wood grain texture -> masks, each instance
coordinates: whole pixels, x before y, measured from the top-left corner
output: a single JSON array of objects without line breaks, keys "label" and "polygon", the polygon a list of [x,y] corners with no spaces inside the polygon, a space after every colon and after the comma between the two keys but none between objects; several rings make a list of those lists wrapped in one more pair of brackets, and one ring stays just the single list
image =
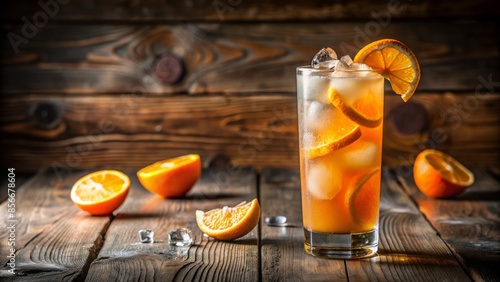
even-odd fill
[{"label": "wood grain texture", "polygon": [[473,170],[475,177],[475,183],[462,194],[452,199],[433,199],[426,196],[419,191],[414,182],[412,173],[406,173],[407,169],[396,171],[399,180],[407,192],[418,205],[419,210],[424,214],[440,235],[457,255],[463,264],[469,269],[474,280],[479,281],[500,281],[500,272],[498,268],[500,261],[500,222],[499,218],[500,208],[500,182],[484,171],[485,170]]},{"label": "wood grain texture", "polygon": [[[278,279],[295,277],[294,281],[324,280],[345,281],[421,281],[424,276],[426,281],[468,281],[469,279],[445,244],[436,234],[434,230],[416,208],[409,198],[403,192],[396,180],[386,172],[382,181],[382,188],[380,220],[380,238],[378,255],[369,259],[345,261],[345,267],[342,260],[327,260],[314,258],[305,254],[303,247],[303,234],[302,227],[294,228],[281,228],[262,226],[262,268],[264,281],[274,281]],[[263,212],[262,217],[281,214],[288,217],[291,222],[301,222],[300,205],[300,183],[298,170],[286,169],[269,169],[262,172],[260,191]],[[277,205],[276,200],[283,204]]]},{"label": "wood grain texture", "polygon": [[378,255],[368,261],[364,260],[346,262],[350,281],[363,281],[367,280],[386,281],[469,281],[469,278],[448,248],[432,227],[420,213],[411,200],[404,192],[394,176],[384,170],[382,180],[379,230],[380,234]]},{"label": "wood grain texture", "polygon": [[[332,22],[317,24],[304,23],[208,24],[146,25],[47,25],[25,44],[19,44],[19,53],[15,53],[7,36],[2,37],[3,44],[0,91],[4,93],[54,93],[79,94],[112,93],[154,93],[158,94],[179,93],[201,94],[210,93],[295,92],[295,70],[297,66],[309,64],[312,57],[322,47],[331,46],[340,54],[354,54],[367,43],[382,38],[396,38],[406,43],[417,55],[422,71],[419,90],[456,91],[474,91],[479,83],[478,77],[487,77],[497,72],[500,66],[496,23],[492,21],[393,21],[384,26],[374,21]],[[164,84],[157,78],[156,64],[165,53],[172,55],[182,60],[185,73],[181,81],[173,85]],[[3,29],[6,34],[10,32],[21,34],[22,27],[4,25]]]},{"label": "wood grain texture", "polygon": [[264,169],[261,174],[259,190],[262,213],[261,223],[268,216],[282,215],[287,217],[289,223],[297,225],[296,227],[270,227],[263,223],[261,225],[261,235],[262,281],[347,281],[347,274],[343,260],[334,260],[318,259],[306,254],[303,248],[304,240],[304,233],[302,223],[300,185],[300,175],[298,170],[284,169]]},{"label": "wood grain texture", "polygon": [[[255,173],[252,169],[232,169],[204,170],[202,177],[186,198],[166,199],[156,196],[145,190],[131,173],[132,182],[130,194],[106,233],[106,240],[99,255],[90,267],[87,281],[256,281],[258,277],[258,228],[241,238],[230,242],[223,242],[204,237],[195,222],[195,210],[209,210],[226,206],[233,206],[243,201],[250,201],[257,196]],[[167,244],[168,231],[185,226],[193,231],[194,243],[190,248],[175,247]],[[138,233],[139,229],[152,229],[155,233],[155,244],[138,244]]]},{"label": "wood grain texture", "polygon": [[[70,200],[70,189],[75,180],[83,175],[82,172],[72,174],[60,180],[51,171],[40,172],[24,184],[23,188],[16,192],[16,222],[13,222],[16,226],[15,251],[15,276],[9,275],[7,262],[10,251],[7,241],[10,232],[0,232],[1,247],[0,254],[0,277],[6,281],[82,281],[91,262],[96,256],[102,244],[104,234],[111,220],[111,217],[93,217],[79,210]],[[7,201],[0,205],[0,214],[2,218],[7,218]],[[4,231],[11,222],[1,220],[0,227]]]},{"label": "wood grain texture", "polygon": [[[226,0],[210,1],[201,0],[187,1],[165,1],[159,0],[135,1],[117,0],[104,2],[95,0],[72,0],[67,4],[61,5],[58,13],[50,20],[57,21],[78,21],[82,22],[95,21],[125,21],[130,22],[159,21],[163,22],[180,21],[253,21],[257,20],[268,21],[307,20],[357,19],[370,18],[374,12],[391,11],[391,18],[434,18],[493,16],[499,13],[495,10],[496,2],[491,0],[472,1],[459,1],[451,5],[446,1],[420,1],[416,3],[408,1],[387,1],[383,0],[369,1],[322,1],[318,0],[310,1],[291,0],[284,4],[279,1]],[[3,4],[0,14],[0,18],[7,20],[18,20],[23,16],[29,16],[41,9],[34,1],[24,0],[22,1],[9,1]]]},{"label": "wood grain texture", "polygon": [[[269,166],[298,167],[298,150],[295,94],[268,93],[270,94],[243,95],[175,96],[169,97],[104,95],[96,97],[69,97],[32,95],[4,100],[3,104],[4,110],[0,120],[0,133],[4,136],[0,142],[6,153],[2,161],[5,165],[14,166],[19,170],[34,171],[46,166],[58,168],[64,173],[77,169],[108,165],[120,166],[126,168],[138,168],[165,158],[191,153],[199,153],[205,161],[216,156],[226,158],[234,164],[260,167]],[[449,153],[468,166],[487,167],[499,167],[500,153],[500,96],[493,94],[479,98],[473,93],[454,94],[450,93],[422,93],[414,96],[410,102],[404,104],[398,96],[393,94],[386,94],[384,143],[383,162],[388,166],[412,164],[414,158],[422,149],[432,147]],[[30,108],[40,104],[56,104],[63,108],[60,122],[52,128],[44,127],[44,120],[33,120]],[[409,105],[421,107],[421,113],[428,122],[417,127],[412,126],[416,121],[414,115],[405,109]],[[477,109],[455,111],[468,101],[477,101]],[[403,128],[413,128],[411,133],[402,134],[394,123],[403,124]]]}]

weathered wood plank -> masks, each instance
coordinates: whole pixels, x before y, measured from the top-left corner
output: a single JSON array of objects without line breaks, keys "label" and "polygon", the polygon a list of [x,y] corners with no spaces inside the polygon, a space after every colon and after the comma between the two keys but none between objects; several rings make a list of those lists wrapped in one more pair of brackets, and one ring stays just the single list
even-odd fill
[{"label": "weathered wood plank", "polygon": [[465,266],[469,269],[474,280],[479,281],[500,281],[500,272],[498,268],[500,261],[500,222],[499,218],[500,210],[500,183],[483,170],[473,170],[476,180],[473,186],[468,189],[462,194],[452,199],[433,199],[426,196],[419,191],[414,182],[412,173],[407,170],[398,170],[398,179],[408,193],[418,205],[419,210],[424,214],[440,235],[457,255]]},{"label": "weathered wood plank", "polygon": [[[499,69],[499,51],[497,47],[497,26],[496,21],[479,21],[453,22],[433,21],[420,22],[412,21],[394,21],[384,26],[371,27],[371,22],[377,26],[377,21],[333,22],[319,24],[296,23],[258,24],[190,24],[145,26],[139,25],[47,25],[25,44],[20,42],[17,55],[7,36],[2,36],[3,44],[1,93],[69,93],[73,94],[92,93],[172,93],[187,92],[191,94],[214,93],[295,92],[295,67],[309,63],[314,54],[322,47],[331,46],[341,54],[354,54],[367,43],[380,38],[396,38],[406,43],[416,54],[421,65],[422,73],[419,89],[445,91],[463,90],[475,91],[481,76],[486,80]],[[172,67],[165,69],[163,63],[156,69],[160,57],[168,53],[180,60],[184,75],[178,83],[164,85],[158,77],[173,73]],[[21,34],[21,26],[4,26],[2,30]]]},{"label": "weathered wood plank", "polygon": [[[3,103],[4,110],[0,120],[0,132],[4,136],[0,142],[6,153],[0,162],[21,170],[34,171],[43,166],[60,168],[62,174],[75,169],[117,164],[129,168],[138,168],[163,158],[192,153],[200,153],[206,160],[216,156],[226,158],[234,164],[260,167],[269,166],[298,166],[296,107],[295,93],[283,94],[270,93],[265,95],[225,96],[220,95],[159,97],[122,95],[119,99],[112,95],[93,97],[68,97],[31,95],[23,97],[6,99]],[[477,96],[473,93],[454,94],[448,93],[418,93],[405,105],[397,95],[386,94],[383,164],[390,166],[412,164],[415,156],[424,148],[434,147],[440,150],[451,153],[459,160],[472,167],[500,166],[500,115],[500,95]],[[33,108],[41,108],[45,114],[30,114]],[[477,108],[466,108],[470,101],[477,103]]]},{"label": "weathered wood plank", "polygon": [[[379,250],[378,255],[370,259],[356,260],[348,260],[344,262],[340,260],[326,260],[309,257],[303,250],[303,235],[302,228],[272,228],[262,225],[263,281],[275,281],[276,276],[280,278],[295,277],[297,281],[324,280],[375,281],[421,281],[424,276],[426,281],[468,281],[469,279],[445,244],[415,207],[411,201],[403,192],[396,180],[385,171],[382,183],[380,233]],[[262,172],[260,195],[263,211],[263,217],[271,215],[283,214],[295,222],[301,222],[300,207],[300,183],[298,170],[287,170],[269,169]],[[277,201],[285,204],[276,205]],[[298,259],[302,263],[295,263]]]},{"label": "weathered wood plank", "polygon": [[343,260],[328,260],[315,258],[306,254],[303,248],[304,240],[304,233],[302,225],[300,184],[300,175],[298,170],[286,169],[264,169],[261,175],[259,191],[262,214],[261,222],[263,222],[265,217],[270,216],[283,215],[287,217],[289,222],[298,226],[296,227],[270,227],[265,224],[261,223],[261,247],[262,271],[262,281],[347,281],[347,274]]},{"label": "weathered wood plank", "polygon": [[[136,22],[153,21],[208,21],[248,21],[263,20],[267,21],[304,20],[359,19],[373,18],[374,14],[386,12],[392,18],[432,18],[469,17],[492,16],[498,15],[495,2],[491,0],[471,1],[460,1],[451,5],[446,1],[420,1],[416,3],[408,1],[387,1],[383,0],[371,1],[359,1],[355,2],[334,0],[330,1],[307,1],[291,0],[284,4],[279,1],[260,1],[238,0],[234,1],[222,0],[212,1],[198,0],[186,2],[182,1],[164,1],[160,0],[134,1],[119,0],[111,1],[98,1],[72,0],[62,5],[55,1],[41,1],[47,3],[53,2],[58,6],[49,7],[51,21],[77,21],[81,22],[96,21],[132,21]],[[0,18],[7,20],[18,20],[24,16],[30,17],[42,8],[35,1],[26,0],[22,1],[7,1],[0,12]]]},{"label": "weathered wood plank", "polygon": [[[258,228],[241,238],[230,242],[221,242],[203,236],[195,221],[195,209],[208,210],[228,205],[233,206],[244,200],[249,201],[257,196],[255,174],[252,169],[228,169],[208,170],[203,172],[202,177],[187,197],[176,199],[165,199],[155,196],[141,187],[137,180],[133,176],[130,194],[106,233],[106,240],[98,257],[90,266],[87,281],[231,281],[256,281],[258,277]],[[167,242],[168,231],[184,226],[192,230],[195,243],[189,248],[185,248],[169,246]],[[155,233],[155,244],[138,244],[138,233],[139,229],[152,229]]]},{"label": "weathered wood plank", "polygon": [[[90,263],[96,256],[102,244],[105,231],[110,222],[110,217],[93,217],[79,210],[70,200],[70,189],[75,180],[84,174],[80,172],[69,175],[62,180],[58,180],[50,170],[38,174],[27,182],[22,189],[16,192],[16,222],[1,221],[0,226],[1,230],[7,230],[7,225],[15,224],[15,276],[9,275],[8,255],[10,255],[10,248],[7,244],[10,232],[0,232],[1,249],[0,251],[1,279],[7,281],[80,281],[84,279]],[[6,202],[0,205],[0,214],[2,218],[7,218],[7,207]]]}]

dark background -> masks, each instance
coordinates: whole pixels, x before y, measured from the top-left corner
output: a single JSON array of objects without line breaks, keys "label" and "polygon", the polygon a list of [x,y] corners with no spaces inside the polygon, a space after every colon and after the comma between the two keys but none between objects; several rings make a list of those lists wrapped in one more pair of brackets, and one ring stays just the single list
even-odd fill
[{"label": "dark background", "polygon": [[386,87],[384,143],[384,166],[394,166],[412,163],[417,153],[426,148],[436,148],[450,154],[469,167],[500,167],[500,99],[498,2],[493,0],[465,1],[425,0],[421,1],[260,1],[240,0],[192,1],[122,0],[107,1],[87,0],[2,1],[1,12],[1,105],[0,127],[3,167],[15,167],[18,171],[33,172],[42,167],[52,167],[55,171],[97,167],[138,168],[158,160],[189,153],[200,153],[206,166],[215,165],[298,166],[295,88],[295,67],[309,63],[319,48],[331,46],[340,54],[353,54],[367,43],[382,38],[395,38],[407,44],[415,53],[421,65],[422,78],[416,95],[406,104]]}]

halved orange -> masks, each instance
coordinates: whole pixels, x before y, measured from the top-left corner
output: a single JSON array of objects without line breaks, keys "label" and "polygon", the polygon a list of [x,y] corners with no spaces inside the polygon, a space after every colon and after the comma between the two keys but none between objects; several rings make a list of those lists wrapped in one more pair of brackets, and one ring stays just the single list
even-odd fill
[{"label": "halved orange", "polygon": [[128,176],[122,172],[115,170],[101,170],[85,175],[76,181],[71,190],[71,200],[81,209],[94,215],[105,215],[110,214],[120,206],[124,201],[128,193],[130,185],[130,180]]},{"label": "halved orange", "polygon": [[196,211],[196,221],[201,231],[209,236],[219,240],[233,240],[241,237],[249,233],[257,225],[260,218],[260,206],[257,199],[254,199],[250,202],[243,202],[233,207],[224,206],[224,207],[211,210],[206,212],[199,210]]},{"label": "halved orange", "polygon": [[201,174],[201,163],[200,156],[196,154],[190,154],[157,162],[141,169],[137,172],[137,176],[141,184],[148,190],[153,193],[166,198],[171,197],[181,197],[187,194],[198,180]]},{"label": "halved orange", "polygon": [[380,125],[382,121],[383,113],[381,110],[383,108],[381,99],[376,99],[373,94],[369,92],[361,97],[357,99],[350,105],[347,104],[339,93],[332,87],[329,94],[329,99],[335,107],[339,109],[348,117],[359,125],[366,127],[372,128],[376,127]]},{"label": "halved orange", "polygon": [[420,80],[420,67],[415,55],[406,45],[399,41],[394,39],[382,39],[368,44],[357,53],[354,59],[355,62],[366,64],[390,81],[393,90],[400,95],[405,102],[409,100],[414,93]]},{"label": "halved orange", "polygon": [[456,196],[463,192],[474,183],[474,174],[459,162],[450,156],[442,152],[432,149],[428,149],[421,152],[415,160],[413,169],[414,173],[414,179],[417,186],[425,195],[436,198],[444,198]]},{"label": "halved orange", "polygon": [[380,193],[380,170],[378,168],[360,177],[355,178],[349,188],[350,189],[346,195],[346,205],[352,217],[354,223],[362,226],[366,229],[371,229],[376,225],[379,211]]}]

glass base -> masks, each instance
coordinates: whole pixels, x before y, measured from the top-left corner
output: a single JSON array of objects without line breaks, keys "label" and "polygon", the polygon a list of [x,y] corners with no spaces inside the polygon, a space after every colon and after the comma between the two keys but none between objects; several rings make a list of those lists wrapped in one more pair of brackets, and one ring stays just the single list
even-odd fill
[{"label": "glass base", "polygon": [[378,249],[378,228],[368,232],[347,234],[318,233],[308,230],[304,228],[305,240],[304,246],[306,253],[318,257],[338,259],[356,259],[370,257],[375,255]]}]

